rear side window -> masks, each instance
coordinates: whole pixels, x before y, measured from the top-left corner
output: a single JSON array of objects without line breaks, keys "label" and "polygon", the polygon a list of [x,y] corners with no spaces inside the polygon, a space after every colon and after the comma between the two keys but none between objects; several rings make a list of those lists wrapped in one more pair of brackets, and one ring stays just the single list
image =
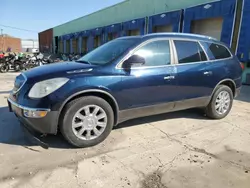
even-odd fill
[{"label": "rear side window", "polygon": [[205,53],[199,43],[194,41],[187,41],[175,40],[174,43],[176,48],[178,59],[179,64],[189,63],[196,62],[206,61],[207,59]]},{"label": "rear side window", "polygon": [[207,43],[208,47],[210,50],[214,58],[212,59],[223,59],[231,57],[231,53],[229,52],[227,48],[222,45],[217,44],[213,43]]}]

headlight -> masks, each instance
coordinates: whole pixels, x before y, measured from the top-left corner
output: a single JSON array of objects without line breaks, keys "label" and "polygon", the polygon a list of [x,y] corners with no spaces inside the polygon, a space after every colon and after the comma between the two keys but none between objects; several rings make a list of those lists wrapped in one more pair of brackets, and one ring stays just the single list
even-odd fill
[{"label": "headlight", "polygon": [[28,95],[31,98],[42,98],[50,94],[58,89],[68,82],[69,79],[67,78],[55,78],[53,79],[45,80],[37,83],[32,87]]}]

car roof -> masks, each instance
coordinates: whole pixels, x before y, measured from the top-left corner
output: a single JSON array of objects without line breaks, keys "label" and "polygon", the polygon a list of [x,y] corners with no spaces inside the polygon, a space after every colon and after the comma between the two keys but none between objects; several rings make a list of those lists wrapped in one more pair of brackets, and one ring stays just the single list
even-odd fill
[{"label": "car roof", "polygon": [[202,41],[211,41],[219,43],[221,42],[218,39],[208,36],[196,34],[182,33],[175,33],[169,32],[167,33],[157,33],[149,34],[141,36],[129,36],[119,38],[121,39],[125,39],[140,38],[144,40],[152,39],[157,38],[162,38],[183,39],[190,39]]}]

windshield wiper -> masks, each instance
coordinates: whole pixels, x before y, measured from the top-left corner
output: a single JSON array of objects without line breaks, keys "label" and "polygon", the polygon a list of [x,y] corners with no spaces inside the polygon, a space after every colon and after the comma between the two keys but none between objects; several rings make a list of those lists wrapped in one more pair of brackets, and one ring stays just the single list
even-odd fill
[{"label": "windshield wiper", "polygon": [[83,63],[87,64],[91,64],[90,65],[92,64],[88,61],[82,60],[76,60],[75,62]]}]

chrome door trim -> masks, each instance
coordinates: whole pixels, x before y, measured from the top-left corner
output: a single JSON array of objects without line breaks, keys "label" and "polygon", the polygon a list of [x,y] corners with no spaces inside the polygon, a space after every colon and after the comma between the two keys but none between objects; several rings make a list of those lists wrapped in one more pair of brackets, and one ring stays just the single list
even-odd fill
[{"label": "chrome door trim", "polygon": [[174,57],[172,55],[172,46],[170,40],[172,39],[168,37],[162,37],[160,38],[155,38],[147,40],[137,46],[132,50],[123,58],[118,62],[115,68],[119,70],[123,70],[122,66],[121,66],[124,62],[126,60],[133,55],[135,51],[136,51],[147,44],[152,42],[157,41],[164,40],[169,41],[170,51],[170,57],[171,55],[170,61],[171,61],[169,65],[152,66],[137,67],[131,68],[131,70],[134,69],[141,69],[156,68],[172,66],[174,65],[173,60],[174,62]]}]

